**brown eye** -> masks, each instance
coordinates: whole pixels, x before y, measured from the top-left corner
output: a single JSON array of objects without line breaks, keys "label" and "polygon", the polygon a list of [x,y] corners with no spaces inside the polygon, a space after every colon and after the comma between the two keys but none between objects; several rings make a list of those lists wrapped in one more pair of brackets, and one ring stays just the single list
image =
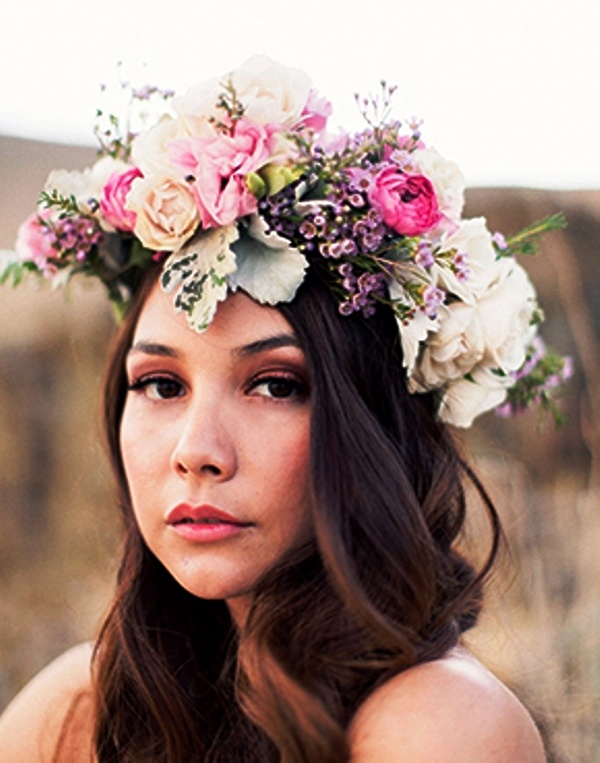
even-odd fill
[{"label": "brown eye", "polygon": [[149,400],[167,400],[179,397],[183,394],[184,389],[182,384],[176,380],[166,377],[151,377],[138,380],[129,385],[129,390],[142,392]]},{"label": "brown eye", "polygon": [[272,397],[281,398],[290,397],[296,390],[297,385],[290,380],[286,379],[275,379],[268,382],[265,386],[269,393]]},{"label": "brown eye", "polygon": [[250,389],[260,395],[269,398],[277,399],[298,398],[303,398],[307,396],[307,389],[305,384],[294,377],[280,376],[257,379]]}]

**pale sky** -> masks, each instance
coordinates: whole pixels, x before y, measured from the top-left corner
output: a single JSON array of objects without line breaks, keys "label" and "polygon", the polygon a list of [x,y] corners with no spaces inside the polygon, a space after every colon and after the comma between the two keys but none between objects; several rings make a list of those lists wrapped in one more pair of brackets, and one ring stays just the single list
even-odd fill
[{"label": "pale sky", "polygon": [[418,115],[425,119],[423,134],[426,142],[460,164],[469,185],[515,185],[554,188],[600,188],[600,85],[600,0],[293,0],[38,0],[3,0],[0,16],[0,134],[93,144],[92,125],[101,83],[116,81],[117,61],[124,61],[124,70],[141,85],[148,81],[182,91],[196,82],[230,70],[257,52],[307,70],[317,88],[334,103],[331,126],[361,127],[352,94],[374,92],[382,78],[398,85],[394,112],[400,119]]}]

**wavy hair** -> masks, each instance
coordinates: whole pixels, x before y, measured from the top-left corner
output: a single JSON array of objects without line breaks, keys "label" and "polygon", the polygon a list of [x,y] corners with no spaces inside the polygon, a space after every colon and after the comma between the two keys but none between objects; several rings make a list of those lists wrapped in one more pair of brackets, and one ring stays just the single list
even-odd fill
[{"label": "wavy hair", "polygon": [[[434,397],[408,394],[399,338],[392,310],[382,305],[373,318],[341,317],[324,275],[312,268],[293,302],[278,307],[295,332],[307,357],[311,392],[311,479],[314,537],[290,551],[259,581],[245,626],[237,630],[224,602],[201,600],[182,589],[144,544],[133,517],[119,446],[119,427],[126,395],[125,360],[140,312],[158,273],[148,272],[115,343],[106,376],[104,413],[108,449],[119,488],[124,530],[123,554],[114,600],[101,630],[95,651],[96,744],[99,763],[137,761],[266,761],[337,763],[350,757],[346,730],[357,708],[371,691],[395,674],[418,663],[442,657],[476,621],[481,604],[483,583],[497,554],[502,532],[494,506],[469,466],[462,459],[448,430],[436,418]],[[454,549],[466,521],[465,478],[474,483],[491,522],[491,546],[482,567],[478,571]]]}]

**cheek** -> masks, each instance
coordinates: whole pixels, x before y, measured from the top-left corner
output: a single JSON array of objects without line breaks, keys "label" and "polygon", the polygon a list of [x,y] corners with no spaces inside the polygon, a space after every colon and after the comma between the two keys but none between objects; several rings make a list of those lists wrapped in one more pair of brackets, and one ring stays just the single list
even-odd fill
[{"label": "cheek", "polygon": [[137,415],[130,405],[126,405],[123,414],[120,431],[120,449],[127,480],[134,503],[137,495],[143,493],[144,487],[151,487],[152,477],[156,475],[158,469],[162,443],[156,433],[149,430],[147,417]]},{"label": "cheek", "polygon": [[310,519],[310,457],[309,438],[308,434],[303,433],[291,442],[277,444],[285,447],[279,447],[278,457],[270,462],[268,474],[268,488],[278,505],[286,508],[279,516],[284,533],[294,535],[296,531],[302,531],[309,527]]}]

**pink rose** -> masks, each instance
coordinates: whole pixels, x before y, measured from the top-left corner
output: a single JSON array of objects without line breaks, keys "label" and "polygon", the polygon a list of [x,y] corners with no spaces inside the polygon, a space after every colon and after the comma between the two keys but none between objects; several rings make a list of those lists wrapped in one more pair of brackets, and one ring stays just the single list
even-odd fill
[{"label": "pink rose", "polygon": [[50,219],[50,210],[42,210],[28,216],[19,227],[15,244],[15,250],[18,257],[24,261],[32,261],[46,277],[50,277],[56,273],[56,266],[47,261],[51,258],[56,258],[58,254],[53,246],[54,237],[50,229],[43,224],[42,219]]},{"label": "pink rose", "polygon": [[269,126],[260,126],[242,118],[236,123],[234,134],[216,132],[209,136],[197,136],[176,140],[170,144],[169,155],[171,162],[183,171],[196,198],[203,228],[227,225],[239,218],[256,211],[257,200],[248,189],[245,181],[246,175],[261,168],[270,160],[276,137],[275,127]]},{"label": "pink rose", "polygon": [[136,167],[121,173],[113,172],[104,186],[100,206],[101,213],[108,224],[119,230],[130,231],[134,229],[136,221],[136,213],[126,208],[125,204],[132,184],[135,179],[142,177],[141,171]]},{"label": "pink rose", "polygon": [[429,230],[437,224],[442,218],[433,186],[429,179],[422,175],[404,173],[391,166],[380,170],[373,180],[373,184],[369,192],[369,199],[374,208],[380,212],[386,224],[401,235],[416,236]]},{"label": "pink rose", "polygon": [[257,198],[248,190],[243,176],[233,174],[227,178],[222,177],[210,167],[202,168],[191,188],[195,196],[203,228],[217,227],[227,225],[242,217],[256,212],[258,204]]}]

